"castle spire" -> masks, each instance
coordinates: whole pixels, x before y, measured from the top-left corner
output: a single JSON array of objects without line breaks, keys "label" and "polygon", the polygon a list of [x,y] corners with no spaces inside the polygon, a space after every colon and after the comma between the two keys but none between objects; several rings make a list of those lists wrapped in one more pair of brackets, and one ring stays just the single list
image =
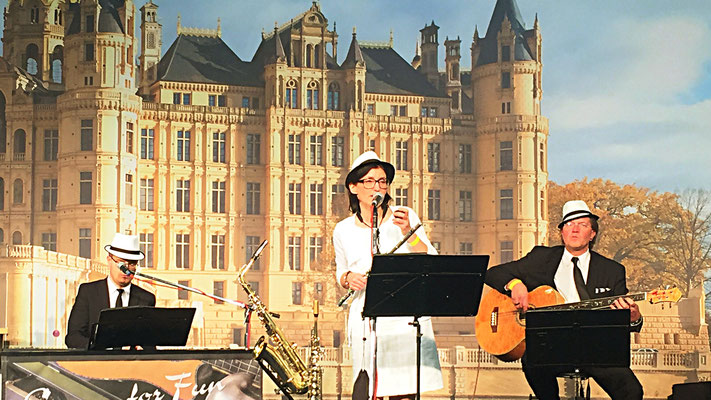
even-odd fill
[{"label": "castle spire", "polygon": [[364,63],[362,52],[356,38],[356,26],[353,27],[352,40],[346,58],[342,65],[351,67],[355,65]]}]

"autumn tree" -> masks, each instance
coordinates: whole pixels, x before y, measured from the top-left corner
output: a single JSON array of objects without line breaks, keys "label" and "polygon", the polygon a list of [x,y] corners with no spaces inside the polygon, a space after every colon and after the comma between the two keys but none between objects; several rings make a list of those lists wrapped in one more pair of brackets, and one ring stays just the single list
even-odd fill
[{"label": "autumn tree", "polygon": [[662,283],[662,273],[666,267],[664,248],[663,212],[668,205],[674,202],[674,195],[669,193],[659,193],[632,185],[621,186],[609,180],[595,179],[588,181],[587,178],[561,186],[550,181],[548,190],[549,202],[549,243],[553,244],[560,243],[560,232],[557,226],[562,217],[561,213],[563,205],[567,200],[578,199],[584,200],[595,214],[599,216],[600,231],[594,246],[596,251],[627,266],[628,287],[635,290],[644,290],[659,287]]}]

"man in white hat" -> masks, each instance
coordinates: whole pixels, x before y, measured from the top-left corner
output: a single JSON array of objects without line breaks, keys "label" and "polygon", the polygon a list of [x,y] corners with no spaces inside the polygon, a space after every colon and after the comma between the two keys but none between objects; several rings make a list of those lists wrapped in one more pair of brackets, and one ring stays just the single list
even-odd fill
[{"label": "man in white hat", "polygon": [[144,259],[144,254],[140,251],[138,236],[116,233],[111,244],[106,246],[109,274],[107,278],[87,283],[81,284],[68,320],[68,327],[65,342],[69,348],[87,348],[92,325],[98,322],[100,311],[109,308],[129,306],[154,306],[156,302],[155,295],[131,283],[134,274],[125,274],[121,269],[121,266],[131,271],[135,272],[138,261]]},{"label": "man in white hat", "polygon": [[[550,247],[536,246],[526,256],[519,260],[493,267],[487,271],[485,280],[488,285],[502,293],[510,295],[515,306],[524,311],[528,309],[528,292],[542,285],[554,287],[565,299],[567,303],[577,302],[582,300],[605,297],[620,296],[610,307],[614,309],[630,309],[630,331],[639,332],[642,326],[642,318],[637,304],[630,298],[623,296],[627,293],[625,268],[617,262],[592,251],[599,228],[596,215],[592,213],[585,202],[581,200],[572,200],[564,204],[562,219],[558,226],[560,230],[563,245]],[[590,376],[614,399],[630,399],[641,400],[643,393],[642,386],[630,368],[590,368],[583,371]],[[538,399],[559,399],[558,386],[556,376],[558,372],[553,368],[539,368],[527,367],[525,355],[522,364],[526,378]]]}]

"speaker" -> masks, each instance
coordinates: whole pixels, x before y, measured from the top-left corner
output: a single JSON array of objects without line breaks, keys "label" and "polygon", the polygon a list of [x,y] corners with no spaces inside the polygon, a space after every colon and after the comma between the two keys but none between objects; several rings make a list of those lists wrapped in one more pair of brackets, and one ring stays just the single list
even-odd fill
[{"label": "speaker", "polygon": [[711,400],[711,382],[696,382],[692,383],[674,384],[672,387],[672,394],[671,399],[674,400],[696,399],[701,400]]}]

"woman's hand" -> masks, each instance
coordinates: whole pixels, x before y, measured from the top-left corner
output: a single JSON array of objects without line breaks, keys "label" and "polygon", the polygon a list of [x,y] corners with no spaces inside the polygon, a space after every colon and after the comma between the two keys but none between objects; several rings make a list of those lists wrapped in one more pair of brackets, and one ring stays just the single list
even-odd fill
[{"label": "woman's hand", "polygon": [[394,218],[393,223],[401,229],[403,235],[406,235],[411,229],[409,217],[409,210],[405,208],[401,208],[394,211],[393,216]]},{"label": "woman's hand", "polygon": [[349,288],[356,291],[364,289],[367,283],[367,276],[355,272],[351,272],[347,274],[345,281],[347,282]]}]

